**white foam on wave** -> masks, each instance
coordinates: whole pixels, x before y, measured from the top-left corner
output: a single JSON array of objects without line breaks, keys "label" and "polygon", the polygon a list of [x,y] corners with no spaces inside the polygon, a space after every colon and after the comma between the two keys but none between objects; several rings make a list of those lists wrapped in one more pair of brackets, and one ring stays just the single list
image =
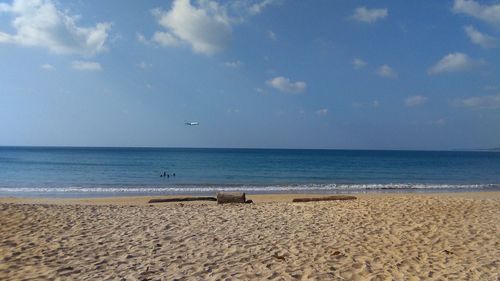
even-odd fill
[{"label": "white foam on wave", "polygon": [[352,191],[375,190],[401,190],[426,189],[448,189],[452,190],[475,189],[500,188],[500,184],[407,184],[397,183],[395,184],[314,184],[292,185],[237,185],[233,186],[215,185],[182,185],[163,187],[81,187],[77,186],[63,187],[0,187],[0,193],[98,193],[139,193],[143,194],[152,193],[195,193],[225,191],[269,192],[314,191]]}]

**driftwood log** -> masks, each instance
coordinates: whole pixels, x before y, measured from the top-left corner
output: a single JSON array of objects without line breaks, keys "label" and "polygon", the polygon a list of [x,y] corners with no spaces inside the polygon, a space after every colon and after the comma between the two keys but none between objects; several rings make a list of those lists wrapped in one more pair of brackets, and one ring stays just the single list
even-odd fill
[{"label": "driftwood log", "polygon": [[246,197],[245,193],[239,192],[218,192],[217,195],[217,202],[218,204],[235,203],[246,203]]},{"label": "driftwood log", "polygon": [[354,196],[342,195],[336,195],[332,196],[321,197],[309,198],[294,198],[292,202],[309,202],[326,201],[345,200],[354,200],[358,199]]},{"label": "driftwood log", "polygon": [[147,202],[150,203],[159,203],[178,202],[199,201],[217,201],[217,198],[211,197],[183,197],[181,198],[164,198],[152,199]]}]

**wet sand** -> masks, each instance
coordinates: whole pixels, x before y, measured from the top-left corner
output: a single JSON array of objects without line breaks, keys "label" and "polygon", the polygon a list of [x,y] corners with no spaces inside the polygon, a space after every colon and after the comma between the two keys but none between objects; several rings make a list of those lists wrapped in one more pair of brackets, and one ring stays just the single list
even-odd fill
[{"label": "wet sand", "polygon": [[220,205],[211,202],[146,204],[151,197],[135,197],[76,199],[32,199],[0,198],[0,280],[45,279],[76,280],[233,280],[492,280],[500,280],[500,192],[476,193],[416,194],[362,194],[354,201],[291,203],[291,198],[317,196],[321,195],[249,195],[256,204]]}]

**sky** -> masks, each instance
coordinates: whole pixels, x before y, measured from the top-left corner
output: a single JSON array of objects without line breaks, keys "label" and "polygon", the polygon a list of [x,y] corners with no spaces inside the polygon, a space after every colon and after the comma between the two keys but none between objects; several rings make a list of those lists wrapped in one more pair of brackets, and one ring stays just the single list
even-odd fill
[{"label": "sky", "polygon": [[[402,149],[431,150],[500,148],[500,1],[451,0],[447,1],[300,0],[236,0],[232,1],[188,0],[109,1],[0,0],[0,145],[206,147],[365,149]],[[185,122],[199,122],[199,126],[186,126]]]}]

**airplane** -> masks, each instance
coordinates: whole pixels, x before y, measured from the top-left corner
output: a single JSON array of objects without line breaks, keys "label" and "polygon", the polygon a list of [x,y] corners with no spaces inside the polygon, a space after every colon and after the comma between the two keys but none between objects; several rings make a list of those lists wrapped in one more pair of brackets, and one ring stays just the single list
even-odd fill
[{"label": "airplane", "polygon": [[199,125],[199,122],[186,122],[185,125],[191,126],[195,126]]}]

